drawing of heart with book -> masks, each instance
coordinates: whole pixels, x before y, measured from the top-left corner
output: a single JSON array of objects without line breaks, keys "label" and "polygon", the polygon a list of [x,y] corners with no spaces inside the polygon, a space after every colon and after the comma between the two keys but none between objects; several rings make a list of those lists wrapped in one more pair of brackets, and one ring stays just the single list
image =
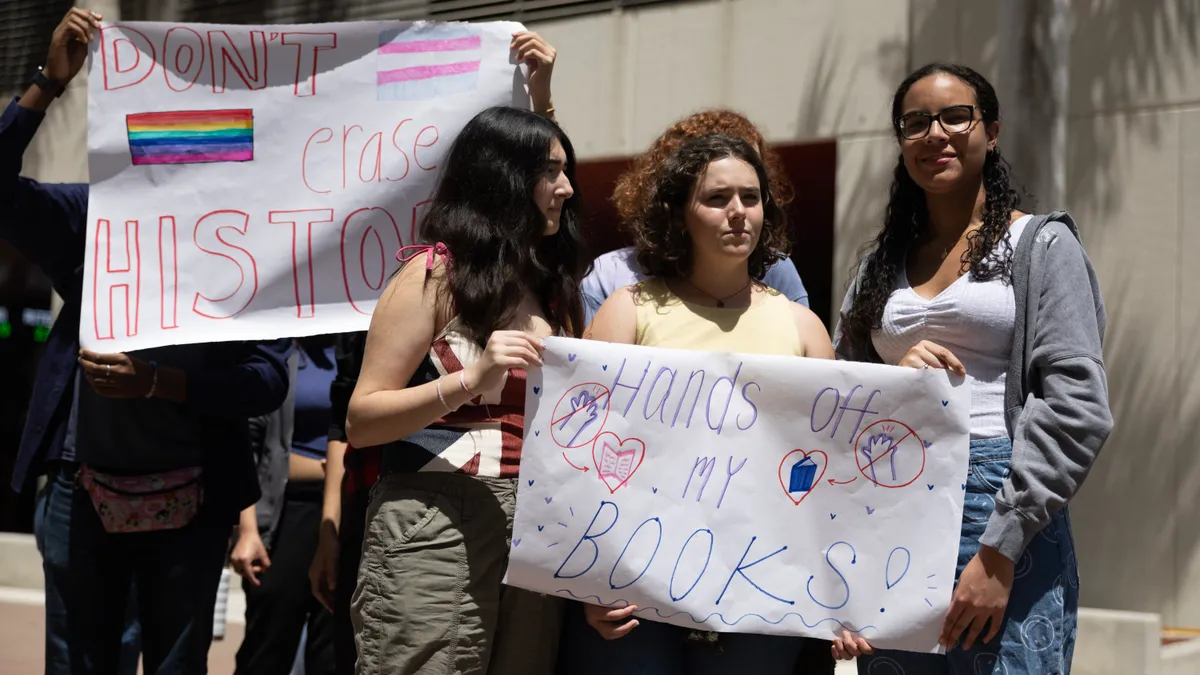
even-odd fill
[{"label": "drawing of heart with book", "polygon": [[604,432],[598,435],[592,446],[593,461],[598,475],[612,494],[625,485],[644,461],[646,448],[644,442],[636,438],[621,439],[613,432]]}]

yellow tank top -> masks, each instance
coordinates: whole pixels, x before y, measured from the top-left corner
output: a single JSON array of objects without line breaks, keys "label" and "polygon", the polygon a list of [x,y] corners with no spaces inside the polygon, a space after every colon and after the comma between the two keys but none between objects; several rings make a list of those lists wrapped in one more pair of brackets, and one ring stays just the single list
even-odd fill
[{"label": "yellow tank top", "polygon": [[636,344],[650,346],[690,350],[803,356],[803,347],[796,327],[790,300],[773,290],[755,294],[750,308],[717,308],[688,303],[670,291],[664,280],[655,278],[641,282],[631,289],[637,310]]}]

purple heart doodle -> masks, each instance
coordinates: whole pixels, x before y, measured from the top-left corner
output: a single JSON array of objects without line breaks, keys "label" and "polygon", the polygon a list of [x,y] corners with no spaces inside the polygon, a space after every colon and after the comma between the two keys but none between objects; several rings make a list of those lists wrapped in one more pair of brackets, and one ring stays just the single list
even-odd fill
[{"label": "purple heart doodle", "polygon": [[928,490],[932,491],[934,489],[934,485],[930,484],[927,484],[927,486]]},{"label": "purple heart doodle", "polygon": [[553,498],[554,497],[546,497],[544,500],[546,504],[550,504],[552,502]]},{"label": "purple heart doodle", "polygon": [[932,443],[928,441],[924,441],[924,447],[928,449],[930,446],[931,448]]},{"label": "purple heart doodle", "polygon": [[947,407],[948,405],[948,401],[944,400],[941,401],[943,407]]},{"label": "purple heart doodle", "polygon": [[875,511],[876,510],[868,506],[866,506],[866,510],[868,515],[872,515]]},{"label": "purple heart doodle", "polygon": [[540,430],[535,430],[535,437],[540,437]]},{"label": "purple heart doodle", "polygon": [[537,528],[539,532],[543,531],[544,529],[544,525],[538,525]]},{"label": "purple heart doodle", "polygon": [[520,545],[521,541],[521,539],[514,539],[512,543],[514,547],[516,547]]},{"label": "purple heart doodle", "polygon": [[534,385],[533,390],[535,394],[535,395],[540,394],[540,387]]},{"label": "purple heart doodle", "polygon": [[530,479],[527,481],[529,486],[533,486],[535,482],[535,480],[534,479]]},{"label": "purple heart doodle", "polygon": [[568,354],[568,358],[569,362],[573,362],[576,360],[577,356],[576,354]]},{"label": "purple heart doodle", "polygon": [[831,520],[835,519],[836,518],[836,514],[831,513],[830,516]]},{"label": "purple heart doodle", "polygon": [[602,365],[602,369],[603,371],[607,371],[607,365]]},{"label": "purple heart doodle", "polygon": [[652,487],[652,491],[655,495],[658,492],[657,487]]}]

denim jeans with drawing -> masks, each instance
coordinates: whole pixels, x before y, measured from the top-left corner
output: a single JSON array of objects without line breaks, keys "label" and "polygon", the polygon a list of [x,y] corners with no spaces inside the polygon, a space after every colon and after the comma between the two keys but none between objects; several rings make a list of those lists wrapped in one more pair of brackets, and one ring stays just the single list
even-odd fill
[{"label": "denim jeans with drawing", "polygon": [[[1064,508],[1053,515],[1050,524],[1035,537],[1015,566],[1014,581],[1002,630],[989,645],[980,640],[969,650],[951,649],[945,656],[880,650],[874,656],[858,658],[859,675],[1065,675],[1069,673],[1076,634],[1079,583],[1068,511]],[[972,441],[957,570],[958,576],[979,550],[979,540],[995,507],[994,496],[1011,470],[1012,445],[1008,438]]]}]

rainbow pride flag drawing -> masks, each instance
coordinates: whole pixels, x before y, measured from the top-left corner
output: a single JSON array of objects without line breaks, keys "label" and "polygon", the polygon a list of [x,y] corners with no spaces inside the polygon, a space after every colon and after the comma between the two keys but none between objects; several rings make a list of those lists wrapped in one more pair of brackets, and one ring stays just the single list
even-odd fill
[{"label": "rainbow pride flag drawing", "polygon": [[181,164],[238,161],[249,161],[253,159],[253,111],[249,109],[174,111],[132,114],[127,116],[127,130],[133,165],[160,164]]},{"label": "rainbow pride flag drawing", "polygon": [[401,30],[395,29],[380,32],[377,54],[377,100],[400,101],[426,100],[442,96],[472,91],[477,87],[482,45],[481,34],[470,26],[451,24],[418,25]]}]

